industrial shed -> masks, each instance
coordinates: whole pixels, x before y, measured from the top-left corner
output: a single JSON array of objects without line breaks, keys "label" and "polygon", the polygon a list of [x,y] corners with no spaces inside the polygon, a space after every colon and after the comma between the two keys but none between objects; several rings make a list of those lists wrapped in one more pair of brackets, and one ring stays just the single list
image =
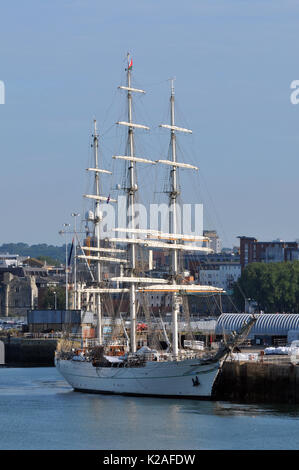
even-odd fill
[{"label": "industrial shed", "polygon": [[79,310],[29,310],[27,313],[27,321],[29,332],[35,333],[40,332],[55,332],[59,331],[77,334],[85,333],[88,336],[94,336],[94,320],[95,322],[94,314],[90,312],[86,312]]},{"label": "industrial shed", "polygon": [[[283,345],[299,339],[299,314],[280,314],[255,314],[258,318],[257,322],[254,325],[248,337],[252,345]],[[218,319],[215,330],[216,335],[230,334],[233,331],[239,331],[244,322],[248,321],[251,315],[249,314],[232,314],[222,314]]]}]

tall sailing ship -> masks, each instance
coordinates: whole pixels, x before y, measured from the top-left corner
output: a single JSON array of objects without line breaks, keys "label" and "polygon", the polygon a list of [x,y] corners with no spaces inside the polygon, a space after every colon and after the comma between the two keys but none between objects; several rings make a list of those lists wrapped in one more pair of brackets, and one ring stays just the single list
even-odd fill
[{"label": "tall sailing ship", "polygon": [[[101,236],[101,203],[116,203],[117,201],[101,194],[100,176],[111,173],[99,167],[98,150],[98,135],[95,121],[93,137],[94,167],[88,169],[94,176],[94,193],[84,195],[94,202],[93,223],[93,243],[82,247],[84,254],[78,256],[94,266],[91,271],[93,278],[92,285],[81,286],[75,294],[78,298],[78,306],[82,296],[92,296],[97,318],[96,342],[92,345],[86,342],[76,351],[69,341],[61,341],[55,355],[55,365],[64,378],[76,391],[100,393],[168,397],[211,398],[214,381],[224,358],[235,344],[248,333],[255,320],[251,319],[237,336],[220,343],[218,350],[202,349],[196,341],[189,341],[189,348],[183,348],[179,341],[179,315],[182,308],[187,308],[184,300],[188,294],[221,294],[224,290],[210,286],[204,286],[185,281],[180,269],[179,255],[185,252],[210,250],[202,244],[207,237],[181,234],[177,223],[178,197],[180,193],[178,182],[178,173],[181,168],[193,171],[199,170],[196,166],[178,161],[176,139],[176,132],[191,133],[189,129],[178,127],[175,122],[175,96],[173,80],[171,84],[170,109],[170,123],[160,126],[170,131],[170,155],[168,160],[151,160],[135,156],[134,130],[150,128],[133,121],[132,103],[133,95],[146,92],[132,87],[132,59],[128,57],[128,66],[126,70],[127,85],[118,87],[127,93],[127,121],[118,121],[117,124],[128,129],[127,155],[114,155],[113,159],[127,162],[128,182],[126,193],[128,213],[131,226],[114,228],[115,233],[126,233],[125,238],[111,237],[104,245]],[[163,165],[170,168],[170,186],[168,194],[171,213],[169,234],[156,230],[139,229],[135,224],[137,183],[135,167],[140,164],[155,165]],[[160,334],[164,334],[167,349],[152,348],[153,342],[138,349],[136,338],[138,303],[142,302],[142,307],[148,319],[149,337],[154,338],[155,329],[150,329],[150,318],[146,298],[153,293],[162,293],[171,296],[172,312],[172,332],[170,341],[161,317]],[[130,320],[129,335],[124,322],[124,334],[108,338],[103,332],[103,298],[119,296],[128,296]],[[171,260],[168,276],[161,278],[142,275],[137,267],[138,261],[138,250],[144,251],[154,249],[168,251]],[[120,267],[118,276],[112,276],[108,279],[102,280],[102,269],[107,263],[113,263]],[[115,318],[114,304],[111,302],[110,319]],[[121,315],[119,319],[123,323]]]}]

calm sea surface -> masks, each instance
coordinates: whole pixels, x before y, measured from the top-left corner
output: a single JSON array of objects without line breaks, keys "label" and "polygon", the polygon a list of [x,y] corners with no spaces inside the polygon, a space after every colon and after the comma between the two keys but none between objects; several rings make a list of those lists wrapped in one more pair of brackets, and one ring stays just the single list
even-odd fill
[{"label": "calm sea surface", "polygon": [[215,449],[222,450],[299,449],[299,406],[275,406],[234,404],[226,402],[205,402],[186,400],[139,398],[75,393],[54,368],[0,368],[0,450],[76,449],[81,450],[96,449],[118,450],[131,449],[156,450],[195,449],[200,450]]}]

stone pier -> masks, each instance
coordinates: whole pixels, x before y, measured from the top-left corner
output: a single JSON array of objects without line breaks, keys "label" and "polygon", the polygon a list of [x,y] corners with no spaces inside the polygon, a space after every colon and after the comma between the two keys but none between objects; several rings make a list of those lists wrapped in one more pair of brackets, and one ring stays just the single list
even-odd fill
[{"label": "stone pier", "polygon": [[299,366],[286,361],[260,362],[244,362],[232,361],[224,363],[217,377],[214,386],[213,395],[214,399],[223,400],[244,402],[269,403],[287,403],[294,404],[299,403]]}]

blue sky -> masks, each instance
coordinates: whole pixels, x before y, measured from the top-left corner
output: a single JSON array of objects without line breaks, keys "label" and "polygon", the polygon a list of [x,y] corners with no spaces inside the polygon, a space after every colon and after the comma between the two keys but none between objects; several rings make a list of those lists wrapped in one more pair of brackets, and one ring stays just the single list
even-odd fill
[{"label": "blue sky", "polygon": [[[205,227],[218,230],[226,247],[237,244],[237,235],[255,236],[261,240],[283,239],[292,240],[299,238],[298,198],[299,154],[299,107],[290,103],[290,83],[299,77],[298,58],[299,2],[287,0],[192,0],[184,2],[175,0],[149,1],[136,0],[101,2],[97,0],[16,0],[1,6],[0,57],[0,78],[5,84],[6,103],[0,106],[1,220],[0,243],[15,242],[63,244],[58,232],[64,222],[71,222],[71,211],[85,211],[82,195],[86,190],[87,181],[85,169],[91,157],[90,140],[92,121],[96,116],[103,139],[101,146],[105,166],[111,166],[111,154],[121,147],[115,142],[120,133],[112,126],[124,113],[124,99],[116,87],[125,80],[125,58],[128,50],[132,53],[134,64],[134,83],[147,90],[146,96],[136,102],[137,121],[150,125],[152,130],[139,145],[145,156],[154,159],[161,158],[167,143],[158,128],[163,119],[167,119],[169,96],[169,78],[174,76],[178,111],[177,116],[178,124],[193,129],[193,137],[182,137],[180,141],[186,160],[190,159],[201,167],[198,177],[182,175],[185,186],[184,201],[204,203]],[[147,174],[141,173],[141,183],[145,183],[145,195],[151,188]]]}]

